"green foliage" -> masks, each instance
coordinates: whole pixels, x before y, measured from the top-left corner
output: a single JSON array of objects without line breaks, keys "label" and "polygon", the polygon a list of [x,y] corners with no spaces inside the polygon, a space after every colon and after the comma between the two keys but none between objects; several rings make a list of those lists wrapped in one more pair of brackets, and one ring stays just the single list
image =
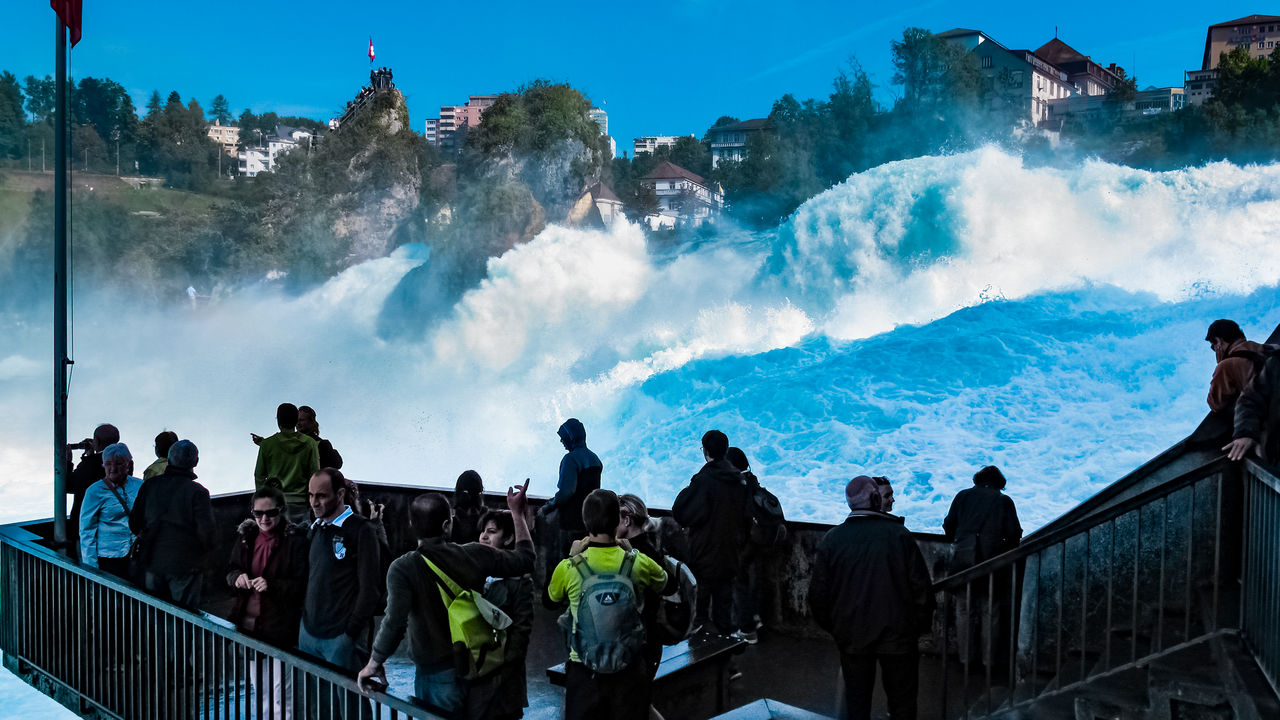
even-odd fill
[{"label": "green foliage", "polygon": [[0,76],[0,157],[18,158],[25,149],[25,124],[23,114],[21,89],[16,78],[12,73],[5,71]]},{"label": "green foliage", "polygon": [[211,118],[221,125],[227,125],[231,124],[233,118],[228,101],[223,94],[219,94],[211,101],[210,114]]},{"label": "green foliage", "polygon": [[56,84],[53,78],[47,75],[41,79],[29,75],[24,80],[26,100],[26,110],[30,114],[32,122],[43,123],[51,121],[55,105],[55,96]]}]

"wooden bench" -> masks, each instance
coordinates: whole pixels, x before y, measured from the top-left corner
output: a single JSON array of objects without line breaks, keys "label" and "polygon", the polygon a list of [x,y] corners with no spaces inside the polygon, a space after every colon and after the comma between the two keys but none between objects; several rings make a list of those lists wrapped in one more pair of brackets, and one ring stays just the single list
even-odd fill
[{"label": "wooden bench", "polygon": [[[729,664],[732,656],[742,652],[747,646],[746,641],[711,633],[700,633],[678,644],[664,647],[661,661],[655,677],[653,689],[655,704],[659,704],[664,695],[664,688],[671,688],[698,673],[712,673],[715,677],[715,713],[723,713],[728,706]],[[565,662],[546,669],[547,676],[551,684],[563,687],[565,683]]]}]

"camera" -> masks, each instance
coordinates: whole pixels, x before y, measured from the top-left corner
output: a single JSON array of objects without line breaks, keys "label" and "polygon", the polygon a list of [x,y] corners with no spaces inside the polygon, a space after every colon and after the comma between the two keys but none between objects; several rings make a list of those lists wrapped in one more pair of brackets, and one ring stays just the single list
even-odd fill
[{"label": "camera", "polygon": [[94,452],[94,444],[92,440],[87,439],[77,443],[68,443],[66,446],[66,451],[70,452],[74,450],[80,450],[86,452]]}]

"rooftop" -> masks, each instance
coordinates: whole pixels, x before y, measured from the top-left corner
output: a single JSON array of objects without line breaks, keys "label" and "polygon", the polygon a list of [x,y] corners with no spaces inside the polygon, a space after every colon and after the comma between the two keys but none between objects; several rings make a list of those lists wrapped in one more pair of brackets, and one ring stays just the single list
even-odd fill
[{"label": "rooftop", "polygon": [[668,179],[677,178],[690,180],[704,186],[706,182],[702,177],[668,161],[664,161],[642,178],[647,180]]}]

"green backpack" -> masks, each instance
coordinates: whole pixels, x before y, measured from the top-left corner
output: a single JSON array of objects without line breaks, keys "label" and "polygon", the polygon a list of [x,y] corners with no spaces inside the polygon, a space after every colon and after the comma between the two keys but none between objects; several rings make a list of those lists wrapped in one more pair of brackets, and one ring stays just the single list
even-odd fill
[{"label": "green backpack", "polygon": [[506,630],[512,623],[512,619],[478,592],[462,588],[429,559],[422,557],[435,576],[447,614],[457,667],[458,678],[473,679],[488,675],[504,665]]}]

